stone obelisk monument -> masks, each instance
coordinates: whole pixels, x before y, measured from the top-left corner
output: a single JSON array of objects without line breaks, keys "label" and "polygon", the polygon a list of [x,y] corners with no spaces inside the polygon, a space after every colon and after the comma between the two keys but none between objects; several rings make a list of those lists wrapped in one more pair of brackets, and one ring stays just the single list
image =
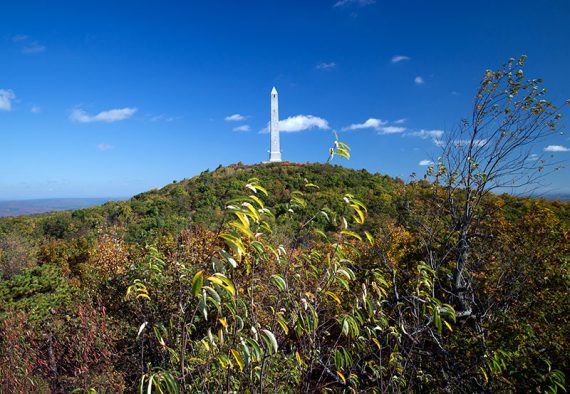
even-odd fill
[{"label": "stone obelisk monument", "polygon": [[278,95],[277,91],[274,86],[271,92],[271,107],[270,130],[270,151],[269,162],[281,162],[281,156],[279,134],[279,125],[278,102]]}]

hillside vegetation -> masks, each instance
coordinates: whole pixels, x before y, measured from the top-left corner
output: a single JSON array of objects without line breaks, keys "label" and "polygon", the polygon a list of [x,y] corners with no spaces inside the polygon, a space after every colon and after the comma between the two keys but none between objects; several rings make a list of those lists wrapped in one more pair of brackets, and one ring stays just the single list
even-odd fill
[{"label": "hillside vegetation", "polygon": [[[164,390],[209,391],[297,391],[361,389],[466,392],[496,390],[545,390],[558,385],[568,367],[567,346],[568,330],[567,269],[570,204],[489,194],[484,204],[491,213],[482,224],[472,275],[476,279],[474,316],[458,318],[445,291],[449,271],[428,266],[420,220],[430,210],[433,186],[423,181],[406,184],[400,180],[332,165],[279,163],[254,166],[235,165],[205,172],[196,177],[139,195],[130,200],[82,210],[0,220],[0,257],[3,278],[0,282],[1,350],[0,377],[5,391],[63,391],[96,389],[103,392],[134,391],[143,376]],[[245,206],[254,206],[257,218]]]}]

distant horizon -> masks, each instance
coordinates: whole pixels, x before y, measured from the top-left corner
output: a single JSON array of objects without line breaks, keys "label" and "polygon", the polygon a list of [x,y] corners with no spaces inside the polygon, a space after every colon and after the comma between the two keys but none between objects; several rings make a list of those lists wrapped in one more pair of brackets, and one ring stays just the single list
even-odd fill
[{"label": "distant horizon", "polygon": [[95,196],[95,197],[91,196],[85,197],[69,197],[65,196],[61,197],[50,197],[44,198],[40,197],[38,198],[4,199],[0,199],[0,202],[4,203],[8,202],[31,201],[35,201],[58,200],[98,200],[105,199],[122,200],[132,198],[134,195],[130,196],[103,196],[99,197]]}]

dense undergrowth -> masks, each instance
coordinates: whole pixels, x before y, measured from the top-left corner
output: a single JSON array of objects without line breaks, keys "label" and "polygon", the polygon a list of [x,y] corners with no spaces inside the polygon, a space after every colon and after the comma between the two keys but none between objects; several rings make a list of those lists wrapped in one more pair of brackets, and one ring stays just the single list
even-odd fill
[{"label": "dense undergrowth", "polygon": [[472,247],[470,273],[473,280],[473,312],[466,316],[457,315],[451,291],[453,256],[430,265],[426,250],[444,250],[450,246],[434,232],[430,233],[431,248],[425,249],[424,219],[436,207],[438,186],[422,181],[407,184],[396,179],[331,165],[282,163],[251,166],[222,167],[124,201],[76,211],[0,220],[0,392],[132,392],[149,388],[157,392],[408,392],[561,392],[568,369],[568,284],[569,204],[488,194],[483,204],[485,211]]}]

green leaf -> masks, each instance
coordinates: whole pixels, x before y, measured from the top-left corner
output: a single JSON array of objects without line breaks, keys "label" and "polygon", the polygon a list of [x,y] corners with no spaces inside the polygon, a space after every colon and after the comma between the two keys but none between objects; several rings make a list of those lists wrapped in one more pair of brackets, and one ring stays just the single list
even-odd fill
[{"label": "green leaf", "polygon": [[358,240],[362,241],[362,237],[356,233],[351,231],[346,230],[342,230],[344,231],[341,231],[341,234],[347,235],[358,239]]},{"label": "green leaf", "polygon": [[273,333],[270,331],[266,329],[262,329],[262,330],[272,347],[274,352],[277,352],[278,348],[278,344],[276,339]]},{"label": "green leaf", "polygon": [[314,229],[314,233],[321,236],[322,237],[326,240],[328,240],[328,237],[327,236],[322,230],[318,229]]},{"label": "green leaf", "polygon": [[215,273],[214,275],[207,278],[209,281],[218,285],[227,291],[233,296],[235,296],[236,290],[235,292],[235,287],[231,281],[224,275],[220,273]]},{"label": "green leaf", "polygon": [[281,275],[275,274],[271,276],[271,278],[274,284],[279,290],[284,291],[286,288],[286,283],[284,279]]},{"label": "green leaf", "polygon": [[203,284],[203,273],[204,272],[200,271],[195,274],[195,275],[192,281],[192,292],[195,297],[199,297],[201,293],[201,291]]},{"label": "green leaf", "polygon": [[281,312],[277,314],[277,320],[286,335],[290,332],[282,312],[281,314]]},{"label": "green leaf", "polygon": [[349,324],[347,319],[343,319],[342,328],[342,333],[347,336],[348,336],[349,330]]},{"label": "green leaf", "polygon": [[226,233],[222,233],[221,235],[220,233],[220,238],[224,239],[225,243],[234,251],[234,253],[238,255],[238,258],[241,262],[241,258],[244,253],[245,255],[245,248],[241,240],[237,237],[231,234]]},{"label": "green leaf", "polygon": [[233,268],[235,268],[237,267],[237,263],[235,259],[226,251],[222,249],[219,252],[223,259],[229,263]]},{"label": "green leaf", "polygon": [[234,222],[230,222],[229,225],[235,228],[241,232],[246,236],[251,239],[255,238],[254,237],[254,235],[252,232],[249,228],[249,226],[247,226],[242,223],[237,222],[233,221]]},{"label": "green leaf", "polygon": [[374,239],[372,235],[367,231],[365,231],[365,235],[367,239],[371,246],[372,245],[374,244]]},{"label": "green leaf", "polygon": [[249,199],[250,198],[259,205],[262,209],[264,208],[264,204],[257,196],[253,195],[249,195]]}]

